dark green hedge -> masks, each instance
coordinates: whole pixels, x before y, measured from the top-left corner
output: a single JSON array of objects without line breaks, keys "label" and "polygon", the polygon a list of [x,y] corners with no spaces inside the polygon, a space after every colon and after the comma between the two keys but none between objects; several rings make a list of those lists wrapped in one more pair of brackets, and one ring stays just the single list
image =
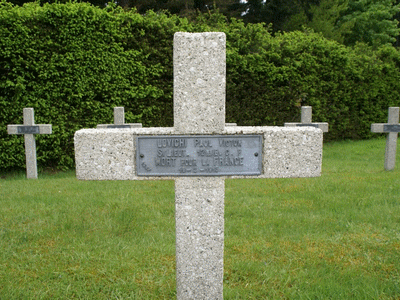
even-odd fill
[{"label": "dark green hedge", "polygon": [[[35,108],[36,123],[53,124],[53,134],[49,136],[37,136],[38,156],[38,165],[64,168],[73,167],[73,133],[79,129],[94,127],[98,124],[112,123],[114,106],[125,106],[126,122],[143,122],[145,126],[155,125],[166,126],[171,124],[172,96],[170,56],[171,40],[176,27],[174,19],[155,15],[145,18],[139,14],[127,13],[112,7],[103,10],[84,3],[78,4],[56,4],[40,6],[34,2],[22,7],[14,7],[3,2],[0,8],[0,123],[5,125],[0,127],[0,167],[4,169],[24,166],[23,138],[19,136],[7,136],[5,124],[22,124],[22,108],[31,107]],[[170,30],[164,31],[162,25],[167,25]]]},{"label": "dark green hedge", "polygon": [[53,135],[36,136],[39,167],[69,168],[74,166],[73,133],[82,128],[94,128],[97,124],[112,123],[114,106],[125,106],[126,122],[141,122],[146,126],[173,126],[172,97],[172,60],[173,34],[177,31],[224,31],[227,35],[227,122],[236,122],[240,125],[281,125],[285,122],[300,120],[300,105],[313,105],[313,120],[330,122],[330,132],[325,135],[325,140],[370,138],[370,123],[386,121],[388,106],[400,106],[400,54],[391,45],[374,51],[363,45],[354,48],[347,48],[311,32],[293,32],[272,37],[267,28],[259,24],[246,25],[235,19],[228,21],[218,13],[200,15],[195,22],[189,23],[186,19],[151,12],[141,15],[110,6],[102,10],[85,3],[49,4],[41,6],[33,2],[18,8],[2,0],[0,7],[0,171],[24,167],[25,161],[22,136],[7,135],[6,124],[22,124],[22,111],[24,107],[34,107],[36,123],[53,124]]}]

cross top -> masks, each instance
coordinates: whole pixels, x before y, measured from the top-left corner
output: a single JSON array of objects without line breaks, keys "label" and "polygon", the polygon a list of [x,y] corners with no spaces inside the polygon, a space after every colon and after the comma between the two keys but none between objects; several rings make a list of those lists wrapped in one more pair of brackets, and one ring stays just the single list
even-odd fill
[{"label": "cross top", "polygon": [[226,37],[224,33],[189,33],[179,32],[174,35],[174,49],[179,49],[179,51],[174,51],[173,62],[174,60],[174,127],[177,133],[189,133],[201,134],[222,132],[225,127],[225,91],[226,61],[225,47]]},{"label": "cross top", "polygon": [[37,179],[38,175],[37,174],[36,143],[35,142],[34,134],[52,134],[52,126],[48,124],[35,124],[34,117],[34,108],[23,108],[23,125],[7,125],[8,134],[23,134],[25,142],[26,163],[27,171],[27,179]]},{"label": "cross top", "polygon": [[312,107],[310,106],[302,106],[301,109],[301,123],[285,123],[284,126],[287,127],[297,127],[308,126],[312,127],[319,128],[324,132],[328,132],[328,123],[322,122],[312,122]]},{"label": "cross top", "polygon": [[384,166],[385,170],[393,170],[395,166],[397,144],[398,132],[400,132],[399,116],[399,107],[389,107],[388,112],[388,123],[376,123],[371,125],[371,131],[375,133],[389,133],[387,137],[386,147],[385,154],[385,161]]}]

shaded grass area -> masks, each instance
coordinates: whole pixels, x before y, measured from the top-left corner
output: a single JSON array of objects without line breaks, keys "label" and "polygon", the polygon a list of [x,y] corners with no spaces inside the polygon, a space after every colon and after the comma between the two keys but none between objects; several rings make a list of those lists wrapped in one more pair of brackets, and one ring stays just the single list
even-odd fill
[{"label": "shaded grass area", "polygon": [[[324,146],[323,172],[320,178],[278,179],[238,179],[226,181],[225,214],[225,250],[224,299],[400,299],[400,156],[396,170],[389,172],[383,171],[385,139],[376,139],[367,141],[329,143]],[[0,182],[0,299],[175,299],[175,288],[174,182],[170,181],[151,181],[85,182],[76,180],[73,172],[39,175],[39,180],[26,180],[23,174],[6,175]]]}]

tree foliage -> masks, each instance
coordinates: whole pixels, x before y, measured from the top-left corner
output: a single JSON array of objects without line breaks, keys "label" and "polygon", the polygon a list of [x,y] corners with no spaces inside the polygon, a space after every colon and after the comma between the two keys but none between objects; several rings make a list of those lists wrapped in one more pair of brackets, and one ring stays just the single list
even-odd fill
[{"label": "tree foliage", "polygon": [[285,31],[301,30],[305,27],[312,29],[316,32],[322,33],[325,38],[337,41],[343,43],[345,34],[350,32],[354,22],[340,22],[339,19],[344,12],[348,9],[348,0],[322,0],[318,5],[310,5],[308,9],[308,14],[303,10],[299,13],[292,16],[289,21],[285,25]]},{"label": "tree foliage", "polygon": [[396,4],[394,0],[382,0],[378,1],[372,0],[354,0],[349,2],[348,8],[338,22],[349,22],[353,25],[351,31],[346,33],[344,36],[344,41],[346,45],[354,45],[358,42],[363,42],[376,47],[388,43],[394,43],[400,32],[398,25],[398,21],[393,17],[400,12],[400,4]]},{"label": "tree foliage", "polygon": [[[154,14],[147,16],[145,26],[143,16],[134,12],[126,13],[121,9],[111,5],[104,9],[98,9],[86,3],[46,4],[40,7],[38,3],[31,3],[17,8],[5,2],[1,2],[0,11],[0,116],[1,124],[22,124],[22,107],[33,107],[36,112],[36,123],[44,122],[53,124],[53,134],[47,137],[39,137],[38,162],[46,160],[47,165],[66,166],[73,166],[73,132],[82,127],[94,127],[98,124],[111,122],[112,106],[124,106],[128,113],[126,119],[132,122],[165,126],[171,123],[171,114],[164,113],[171,110],[172,91],[170,86],[171,74],[164,74],[164,64],[170,57],[164,52],[166,47],[171,52],[172,33],[168,34],[170,41],[166,38],[164,25],[172,32],[181,21]],[[8,140],[1,145],[8,150],[2,152],[2,166],[6,168],[23,162],[23,139],[17,136],[7,137],[6,128],[2,126],[0,134]]]},{"label": "tree foliage", "polygon": [[[229,18],[234,17],[242,20],[246,23],[260,23],[271,24],[272,32],[300,30],[305,26],[323,34],[326,38],[335,40],[348,45],[355,45],[358,41],[377,47],[386,43],[394,43],[400,40],[399,35],[398,21],[400,17],[399,0],[393,0],[289,0],[226,0],[117,0],[113,2],[125,9],[134,9],[141,14],[145,14],[149,10],[156,12],[166,12],[194,20],[198,14],[217,10]],[[87,0],[85,1],[102,8],[106,7],[109,0]],[[66,3],[71,0],[35,0],[41,3]],[[9,0],[12,4],[23,5],[28,0]]]}]

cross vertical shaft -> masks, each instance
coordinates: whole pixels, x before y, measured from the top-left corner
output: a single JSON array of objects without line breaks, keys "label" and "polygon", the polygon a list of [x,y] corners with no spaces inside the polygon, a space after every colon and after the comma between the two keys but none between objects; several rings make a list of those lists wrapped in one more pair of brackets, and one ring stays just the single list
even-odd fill
[{"label": "cross vertical shaft", "polygon": [[[385,170],[393,170],[395,166],[397,144],[398,132],[389,132],[387,138],[385,154],[385,162],[384,166]],[[389,107],[388,112],[388,124],[398,124],[399,122],[399,107]]]},{"label": "cross vertical shaft", "polygon": [[114,107],[114,124],[117,125],[123,125],[125,122],[124,111],[124,107]]},{"label": "cross vertical shaft", "polygon": [[[223,262],[224,240],[224,179],[216,177],[177,177],[175,181],[176,254],[177,292],[177,299],[223,299]],[[225,125],[225,75],[226,71],[225,44],[225,33],[200,33],[196,34],[182,33],[176,33],[174,39],[174,127],[177,133],[184,134],[217,134],[223,132]]]},{"label": "cross vertical shaft", "polygon": [[302,106],[301,109],[301,123],[311,123],[312,121],[312,107],[310,106]]},{"label": "cross vertical shaft", "polygon": [[[37,167],[36,148],[35,138],[33,134],[25,134],[24,137],[25,146],[26,162],[26,170],[28,179],[38,179],[37,171]],[[23,121],[25,126],[31,126],[35,124],[34,119],[34,108],[23,108]]]}]

